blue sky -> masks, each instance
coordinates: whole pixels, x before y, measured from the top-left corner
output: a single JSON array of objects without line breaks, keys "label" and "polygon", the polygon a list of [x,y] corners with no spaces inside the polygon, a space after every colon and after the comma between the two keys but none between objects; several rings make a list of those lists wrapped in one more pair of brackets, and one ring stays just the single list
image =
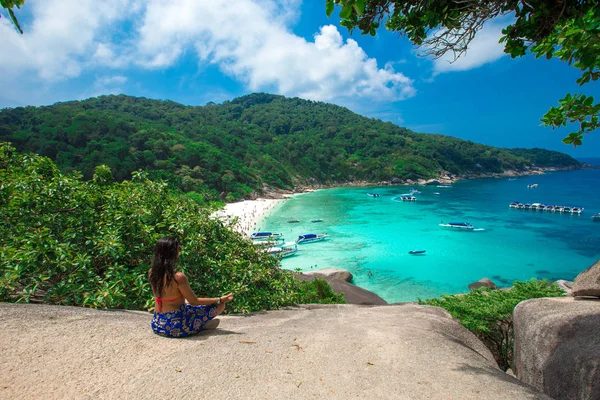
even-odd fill
[{"label": "blue sky", "polygon": [[418,57],[417,52],[407,40],[382,29],[375,38],[354,32],[351,36],[335,16],[326,18],[324,0],[169,0],[27,0],[25,7],[17,13],[26,34],[18,35],[4,14],[0,22],[0,107],[39,105],[116,93],[159,99],[168,99],[190,105],[204,105],[209,101],[220,102],[257,91],[275,93],[329,102],[345,106],[360,114],[389,121],[419,132],[439,133],[501,147],[539,147],[566,152],[575,157],[600,157],[600,132],[589,133],[583,146],[575,149],[559,142],[570,130],[555,131],[540,126],[539,117],[568,92],[579,92],[600,97],[600,83],[595,82],[580,88],[575,82],[579,75],[576,69],[556,60],[536,59],[530,56],[514,60],[505,55],[497,42],[506,19],[489,22],[465,55],[455,63]]}]

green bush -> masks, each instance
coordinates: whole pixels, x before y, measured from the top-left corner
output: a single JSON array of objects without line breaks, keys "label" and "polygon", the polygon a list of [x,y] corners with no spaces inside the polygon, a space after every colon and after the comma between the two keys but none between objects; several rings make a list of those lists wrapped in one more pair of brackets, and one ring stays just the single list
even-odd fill
[{"label": "green bush", "polygon": [[512,366],[514,337],[512,316],[514,308],[520,302],[528,299],[546,297],[555,297],[564,295],[564,291],[554,283],[550,284],[545,280],[532,280],[525,282],[515,281],[513,287],[509,290],[492,290],[484,287],[466,294],[454,295],[444,295],[439,299],[419,300],[420,304],[443,307],[465,327],[471,331],[481,339],[491,351],[499,365],[504,371]]},{"label": "green bush", "polygon": [[50,159],[40,156],[19,154],[7,143],[0,144],[0,300],[21,302],[38,301],[49,303],[105,308],[150,309],[154,305],[147,277],[156,241],[165,235],[179,236],[183,249],[178,265],[187,274],[196,293],[207,298],[233,291],[236,296],[228,311],[248,312],[304,303],[341,303],[343,298],[321,282],[299,282],[290,272],[281,270],[278,261],[269,255],[259,251],[226,223],[209,217],[215,208],[200,205],[197,201],[168,188],[167,183],[149,181],[145,172],[134,172],[131,181],[114,182],[109,167],[99,166],[92,180],[82,182],[80,174],[64,175]]}]

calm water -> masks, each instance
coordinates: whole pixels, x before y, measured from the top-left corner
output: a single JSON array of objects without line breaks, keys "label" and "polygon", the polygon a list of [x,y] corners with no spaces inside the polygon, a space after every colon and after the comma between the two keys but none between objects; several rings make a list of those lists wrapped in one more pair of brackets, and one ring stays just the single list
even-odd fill
[{"label": "calm water", "polygon": [[[402,202],[396,197],[408,191],[410,187],[339,188],[298,195],[282,204],[262,223],[261,229],[284,233],[289,242],[304,233],[329,233],[329,241],[300,245],[298,255],[282,260],[283,268],[307,270],[338,266],[354,274],[354,283],[376,293],[389,302],[408,301],[467,291],[468,284],[486,276],[501,286],[508,286],[515,280],[526,280],[532,277],[571,280],[600,257],[600,222],[592,222],[591,215],[600,212],[600,169],[550,173],[542,176],[464,181],[458,182],[448,189],[431,186],[414,186],[423,193],[416,195],[418,202]],[[508,204],[514,201],[586,207],[581,216],[555,213],[508,209]],[[464,221],[486,230],[481,232],[469,232],[446,230],[437,226],[440,222]],[[426,255],[417,256],[407,254],[412,249],[426,249]],[[539,189],[527,189],[528,183],[539,183]],[[367,192],[377,192],[382,197],[374,198],[367,196]],[[324,222],[310,223],[315,218],[322,218]],[[290,219],[299,219],[300,223],[286,223]]]}]

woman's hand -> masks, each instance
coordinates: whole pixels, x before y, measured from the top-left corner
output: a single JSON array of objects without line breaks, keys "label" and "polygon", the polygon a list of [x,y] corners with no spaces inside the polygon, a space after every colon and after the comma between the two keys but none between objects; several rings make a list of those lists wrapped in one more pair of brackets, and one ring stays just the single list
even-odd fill
[{"label": "woman's hand", "polygon": [[228,294],[223,296],[221,296],[220,301],[221,299],[221,303],[228,303],[232,301],[233,299],[233,294],[231,293]]}]

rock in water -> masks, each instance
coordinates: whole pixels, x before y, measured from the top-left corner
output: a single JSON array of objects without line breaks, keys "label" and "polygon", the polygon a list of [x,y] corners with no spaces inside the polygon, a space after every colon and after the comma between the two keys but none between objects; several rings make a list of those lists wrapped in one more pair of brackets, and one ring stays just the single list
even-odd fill
[{"label": "rock in water", "polygon": [[585,296],[600,297],[600,261],[597,262],[579,274],[575,279],[573,284],[572,291],[571,295],[576,297],[579,296]]},{"label": "rock in water", "polygon": [[547,298],[527,300],[518,304],[514,311],[514,333],[515,337],[514,358],[514,365],[518,379],[557,399],[600,399],[600,300],[577,300],[571,297]]},{"label": "rock in water", "polygon": [[562,280],[558,280],[554,282],[563,290],[568,294],[566,295],[572,295],[572,291],[573,283],[572,281]]},{"label": "rock in water", "polygon": [[304,272],[304,274],[309,275],[313,275],[313,274],[339,279],[344,281],[349,282],[353,279],[353,275],[348,271],[342,269],[336,268],[327,268],[319,270]]},{"label": "rock in water", "polygon": [[469,290],[474,290],[482,287],[486,287],[492,289],[496,289],[497,287],[495,283],[489,279],[488,278],[484,278],[476,282],[474,282],[468,285]]},{"label": "rock in water", "polygon": [[311,281],[318,277],[326,280],[334,292],[343,294],[347,304],[364,305],[387,305],[387,302],[376,294],[367,290],[340,279],[330,276],[325,275],[300,273],[296,275],[297,278],[302,280]]}]

